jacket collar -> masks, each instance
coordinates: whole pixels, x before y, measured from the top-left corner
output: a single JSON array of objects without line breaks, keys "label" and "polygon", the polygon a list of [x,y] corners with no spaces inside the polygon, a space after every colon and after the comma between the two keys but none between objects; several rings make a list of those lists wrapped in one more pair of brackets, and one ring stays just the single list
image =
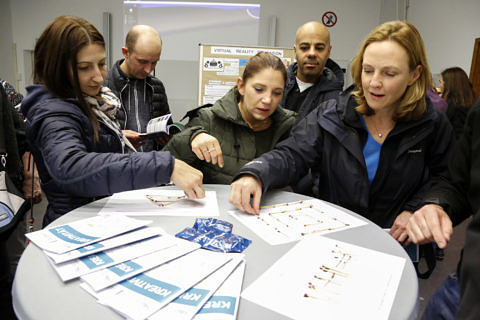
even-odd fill
[{"label": "jacket collar", "polygon": [[[138,79],[133,77],[129,77],[125,72],[124,73],[120,66],[123,62],[126,59],[119,59],[121,60],[117,60],[114,66],[115,78],[119,79],[123,82],[127,82],[133,80],[144,80],[142,79]],[[152,77],[153,76],[149,74],[146,78],[147,83],[150,83]]]},{"label": "jacket collar", "polygon": [[[352,85],[340,94],[337,109],[340,119],[349,126],[357,128],[363,128],[360,118],[360,114],[355,111],[355,107],[358,105],[352,93],[356,87]],[[427,108],[423,115],[418,119],[407,121],[398,121],[390,135],[395,135],[415,127],[422,126],[426,122],[432,121],[438,117],[438,113],[435,109],[428,97],[426,97]]]},{"label": "jacket collar", "polygon": [[[332,83],[333,87],[337,88],[340,83],[341,88],[343,88],[344,78],[344,72],[336,62],[329,58],[326,63],[323,71],[321,76],[317,80],[314,85],[316,86],[321,83]],[[286,90],[291,89],[295,85],[296,81],[296,76],[298,68],[298,62],[295,62],[288,67],[288,75],[287,79]],[[330,86],[325,86],[324,91],[328,91],[331,90]]]}]

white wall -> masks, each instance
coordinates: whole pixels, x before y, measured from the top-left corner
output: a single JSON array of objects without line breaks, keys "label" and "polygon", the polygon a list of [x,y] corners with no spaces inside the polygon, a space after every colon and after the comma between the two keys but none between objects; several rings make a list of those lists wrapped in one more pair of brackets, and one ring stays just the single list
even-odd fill
[{"label": "white wall", "polygon": [[[325,11],[334,11],[337,15],[338,23],[330,29],[332,40],[332,57],[343,65],[354,55],[364,37],[374,27],[380,23],[396,16],[403,17],[403,4],[409,2],[410,6],[407,11],[407,19],[418,27],[424,38],[432,72],[437,74],[446,67],[457,65],[463,68],[469,73],[473,49],[474,38],[480,37],[480,20],[478,16],[480,9],[480,0],[409,0],[295,0],[247,0],[238,2],[260,3],[261,9],[258,45],[269,45],[269,21],[272,16],[276,17],[275,47],[293,47],[296,29],[305,22],[311,20],[320,20]],[[121,58],[121,47],[123,43],[123,0],[7,0],[10,4],[13,41],[16,45],[18,66],[18,70],[24,80],[23,51],[33,49],[35,41],[49,22],[59,15],[70,14],[85,18],[102,31],[102,12],[110,12],[112,19],[112,61]],[[185,66],[184,70],[179,70],[179,78],[169,80],[162,77],[162,68],[169,68],[159,63],[157,74],[165,83],[170,101],[183,101],[186,90],[196,90],[196,86],[190,85],[182,88],[182,81],[199,75],[191,72],[194,65]],[[5,15],[3,8],[9,6],[2,0],[0,19]],[[24,83],[20,82],[17,89],[23,91]]]},{"label": "white wall", "polygon": [[[260,3],[261,7],[259,38],[259,45],[267,45],[269,21],[271,16],[276,16],[277,20],[276,29],[276,41],[275,46],[286,47],[293,47],[296,29],[305,22],[311,20],[320,20],[323,13],[327,11],[334,11],[338,17],[338,22],[331,30],[333,48],[332,58],[347,62],[355,52],[364,36],[375,26],[379,23],[381,0],[322,0],[283,1],[273,0],[261,0],[257,1],[240,1],[238,2]],[[84,17],[102,31],[102,12],[110,12],[112,19],[112,61],[121,58],[121,47],[124,41],[123,36],[123,0],[65,0],[61,1],[53,0],[10,0],[12,18],[13,40],[17,46],[17,60],[23,62],[23,50],[33,50],[35,41],[49,22],[59,15],[68,14]],[[191,65],[185,68],[185,74],[179,74],[179,78],[171,80],[162,78],[162,68],[169,68],[160,63],[156,74],[164,81],[170,101],[177,100],[184,104],[185,89],[190,90],[196,90],[196,86],[188,85],[186,89],[176,87],[182,83],[182,79],[192,78]],[[19,63],[19,73],[24,74],[23,63]],[[19,90],[23,89],[26,83],[20,82]],[[175,88],[171,87],[171,83],[175,83]],[[174,106],[172,111],[177,114]]]},{"label": "white wall", "polygon": [[0,1],[0,39],[2,40],[2,44],[0,46],[0,57],[2,57],[2,60],[0,64],[0,77],[15,86],[17,85],[15,82],[15,72],[14,49],[14,45],[12,35],[12,27],[10,9],[10,5],[9,1]]},{"label": "white wall", "polygon": [[[123,36],[122,34],[123,26],[123,0],[65,0],[61,1],[53,0],[9,0],[11,9],[13,40],[16,45],[16,53],[18,64],[18,72],[22,75],[22,79],[25,79],[23,62],[24,50],[33,50],[36,40],[48,24],[55,18],[61,15],[74,15],[84,18],[93,24],[101,31],[103,27],[102,18],[103,12],[112,12],[112,48],[117,58],[122,54],[120,50]],[[22,90],[26,84],[21,81],[18,89]]]},{"label": "white wall", "polygon": [[419,30],[424,40],[429,61],[430,67],[433,73],[440,73],[443,69],[454,66],[462,67],[468,75],[470,72],[475,38],[480,38],[480,0],[457,0],[453,1],[449,0],[410,0],[410,6],[407,12],[407,19],[415,25]]}]

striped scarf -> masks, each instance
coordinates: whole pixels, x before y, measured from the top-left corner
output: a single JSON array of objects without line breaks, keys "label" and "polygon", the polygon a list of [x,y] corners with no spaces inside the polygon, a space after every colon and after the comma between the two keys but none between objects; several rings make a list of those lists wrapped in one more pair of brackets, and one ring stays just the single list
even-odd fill
[{"label": "striped scarf", "polygon": [[115,116],[118,108],[120,107],[120,101],[111,90],[107,87],[102,87],[100,90],[99,95],[95,97],[84,95],[85,101],[90,105],[97,116],[98,120],[104,124],[112,130],[118,137],[122,145],[122,153],[131,153],[136,152],[136,150],[129,140],[123,134],[117,121]]}]

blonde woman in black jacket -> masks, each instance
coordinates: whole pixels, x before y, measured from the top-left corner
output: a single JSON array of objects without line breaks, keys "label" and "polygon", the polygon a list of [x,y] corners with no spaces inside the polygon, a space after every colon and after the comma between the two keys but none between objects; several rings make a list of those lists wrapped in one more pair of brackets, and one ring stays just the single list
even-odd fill
[{"label": "blonde woman in black jacket", "polygon": [[[294,127],[289,138],[277,145],[275,149],[243,167],[231,186],[230,202],[242,210],[252,214],[258,213],[261,194],[270,188],[281,187],[295,182],[311,168],[315,184],[314,193],[318,198],[337,204],[360,214],[384,228],[391,228],[390,234],[401,243],[407,241],[406,227],[414,211],[420,206],[422,196],[431,182],[448,177],[447,160],[453,140],[453,133],[445,114],[433,107],[426,97],[426,90],[431,87],[430,72],[422,39],[417,29],[409,23],[400,21],[391,21],[378,26],[367,37],[352,64],[352,73],[356,87],[343,93],[338,99],[325,102]],[[439,240],[439,246],[445,247],[448,235]],[[249,200],[253,194],[253,203]]]}]

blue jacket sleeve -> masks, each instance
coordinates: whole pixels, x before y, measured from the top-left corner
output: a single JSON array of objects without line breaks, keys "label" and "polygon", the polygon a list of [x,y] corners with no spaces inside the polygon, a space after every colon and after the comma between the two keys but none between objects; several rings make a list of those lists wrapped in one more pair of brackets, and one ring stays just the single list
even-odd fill
[{"label": "blue jacket sleeve", "polygon": [[169,152],[151,152],[127,154],[113,153],[89,152],[87,148],[87,138],[82,135],[83,130],[79,127],[80,123],[66,116],[44,118],[37,133],[36,144],[41,152],[45,167],[53,180],[68,193],[80,196],[89,197],[101,196],[123,191],[150,187],[169,182],[174,166],[174,159]]}]

